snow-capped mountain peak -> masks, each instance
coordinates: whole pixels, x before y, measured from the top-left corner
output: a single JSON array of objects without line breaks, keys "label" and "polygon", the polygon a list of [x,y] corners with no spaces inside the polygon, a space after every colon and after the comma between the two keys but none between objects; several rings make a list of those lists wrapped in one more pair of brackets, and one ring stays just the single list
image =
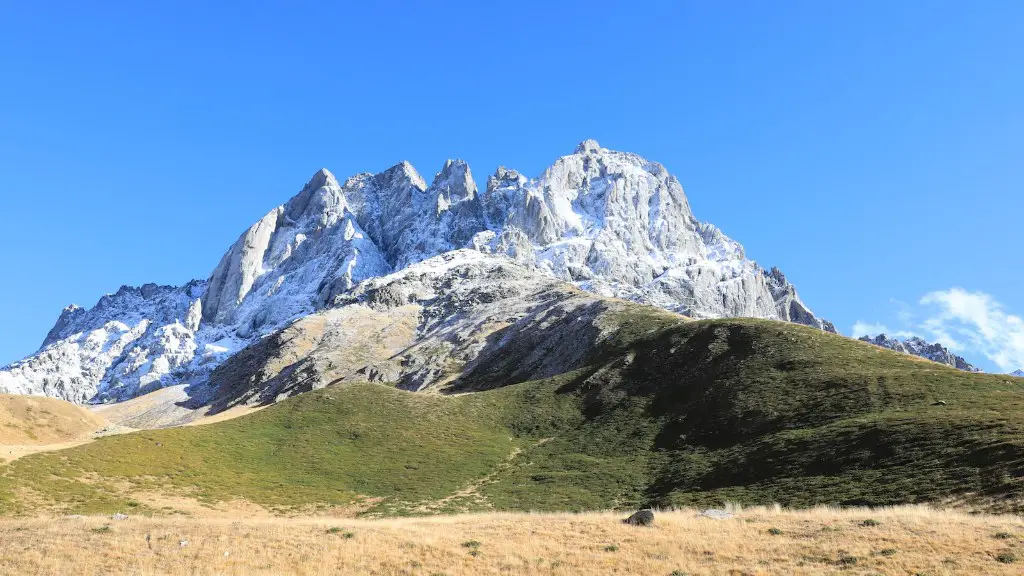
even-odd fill
[{"label": "snow-capped mountain peak", "polygon": [[473,200],[479,193],[468,164],[464,161],[459,159],[448,159],[441,170],[436,174],[430,189],[438,191],[439,195],[443,195],[450,200]]},{"label": "snow-capped mountain peak", "polygon": [[951,352],[944,346],[938,343],[930,343],[917,336],[910,336],[903,339],[891,338],[884,334],[880,334],[874,337],[862,336],[859,340],[900,352],[917,356],[954,367],[961,370],[973,372],[981,372],[981,369],[974,366],[961,357]]},{"label": "snow-capped mountain peak", "polygon": [[0,372],[0,391],[51,395],[77,401],[122,399],[174,382],[202,383],[212,369],[239,349],[305,315],[324,308],[363,281],[396,272],[438,255],[470,247],[488,258],[509,257],[521,265],[601,295],[624,297],[698,317],[750,316],[794,321],[834,332],[832,325],[812,315],[780,270],[767,271],[746,258],[744,248],[712,225],[695,219],[680,182],[661,165],[634,154],[602,148],[595,140],[586,140],[533,179],[503,167],[496,170],[481,193],[466,161],[447,160],[429,185],[409,162],[399,163],[378,174],[361,173],[340,182],[328,169],[317,170],[296,195],[249,227],[227,251],[206,281],[195,281],[181,288],[148,285],[105,296],[90,310],[70,306],[61,315],[39,353]]},{"label": "snow-capped mountain peak", "polygon": [[1013,376],[1024,378],[1024,369],[1019,369],[1012,372],[1011,371],[1010,375]]},{"label": "snow-capped mountain peak", "polygon": [[579,143],[576,148],[574,152],[576,154],[583,154],[591,152],[599,152],[602,150],[601,147],[597,141],[593,139],[588,139]]}]

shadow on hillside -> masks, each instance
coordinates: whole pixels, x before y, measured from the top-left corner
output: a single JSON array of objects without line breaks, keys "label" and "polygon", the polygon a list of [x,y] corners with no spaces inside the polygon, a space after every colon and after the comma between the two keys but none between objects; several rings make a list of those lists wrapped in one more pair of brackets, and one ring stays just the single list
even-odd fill
[{"label": "shadow on hillside", "polygon": [[459,393],[488,390],[529,381],[548,378],[578,369],[590,363],[601,332],[596,321],[609,309],[603,301],[594,301],[571,307],[546,303],[538,306],[528,314],[511,325],[489,334],[475,359],[464,367],[461,375],[442,390],[446,393]]}]

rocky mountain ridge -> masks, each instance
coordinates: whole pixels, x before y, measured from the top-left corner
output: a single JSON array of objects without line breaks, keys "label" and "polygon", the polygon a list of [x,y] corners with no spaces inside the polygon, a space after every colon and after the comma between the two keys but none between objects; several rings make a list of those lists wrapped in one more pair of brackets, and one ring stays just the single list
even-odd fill
[{"label": "rocky mountain ridge", "polygon": [[695,219],[679,181],[662,166],[634,154],[611,151],[588,139],[533,180],[501,167],[492,175],[481,194],[465,161],[449,160],[429,185],[407,161],[378,174],[358,174],[340,183],[326,168],[317,172],[298,194],[254,223],[225,254],[207,281],[194,281],[182,287],[122,288],[87,311],[73,306],[65,310],[37,354],[0,370],[0,391],[54,396],[78,402],[122,400],[173,383],[201,384],[230,356],[298,319],[328,307],[363,283],[460,248],[475,250],[481,258],[505,261],[599,295],[625,298],[699,318],[745,316],[786,320],[833,332],[833,325],[816,317],[798,298],[795,289],[778,269],[765,270],[746,258],[743,248],[712,225]]},{"label": "rocky mountain ridge", "polygon": [[960,370],[972,372],[981,372],[982,370],[969,363],[963,358],[951,352],[945,347],[938,343],[930,343],[919,337],[913,336],[902,339],[892,338],[884,334],[880,334],[874,337],[862,336],[860,340],[882,347],[900,352],[917,356],[954,367]]}]

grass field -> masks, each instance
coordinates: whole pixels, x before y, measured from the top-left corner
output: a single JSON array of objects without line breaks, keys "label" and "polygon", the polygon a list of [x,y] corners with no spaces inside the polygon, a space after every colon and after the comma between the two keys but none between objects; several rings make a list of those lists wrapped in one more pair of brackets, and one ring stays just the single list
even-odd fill
[{"label": "grass field", "polygon": [[1019,510],[1024,489],[1024,380],[998,375],[971,374],[802,326],[759,320],[682,321],[662,312],[645,316],[638,310],[621,318],[583,366],[543,380],[517,383],[507,375],[521,360],[513,348],[505,358],[456,382],[454,395],[413,393],[378,384],[341,384],[309,392],[246,416],[209,425],[146,431],[104,438],[72,449],[29,456],[0,467],[0,514],[81,513],[183,514],[193,507],[241,500],[280,515],[302,515],[335,507],[349,515],[383,516],[501,510],[576,511],[647,506],[716,506],[724,501],[804,507],[821,504],[870,505],[961,501],[990,510]]},{"label": "grass field", "polygon": [[878,574],[981,575],[1020,574],[1024,563],[1024,524],[1019,517],[976,515],[906,507],[889,509],[779,511],[765,508],[741,510],[731,519],[715,520],[698,516],[694,509],[658,514],[653,527],[632,527],[621,524],[622,515],[608,513],[564,514],[490,514],[373,520],[313,518],[236,519],[146,518],[0,519],[0,573],[70,575],[114,573],[173,574],[376,574],[380,575],[575,574],[624,574],[661,575]]}]

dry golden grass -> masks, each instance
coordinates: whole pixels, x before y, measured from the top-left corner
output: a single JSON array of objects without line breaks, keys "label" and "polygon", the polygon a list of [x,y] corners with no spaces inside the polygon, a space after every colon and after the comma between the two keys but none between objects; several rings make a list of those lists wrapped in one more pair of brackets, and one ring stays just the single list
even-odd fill
[{"label": "dry golden grass", "polygon": [[42,397],[17,395],[0,394],[0,445],[23,444],[50,444],[74,440],[94,433],[106,424],[105,419],[81,407],[62,400]]},{"label": "dry golden grass", "polygon": [[345,574],[416,575],[535,574],[866,574],[1020,574],[1024,560],[1024,524],[1019,517],[976,515],[909,507],[889,509],[782,511],[762,508],[739,511],[733,519],[717,520],[700,517],[692,510],[659,513],[653,528],[623,526],[620,514],[495,514],[376,520],[310,518],[214,519],[172,518],[131,518],[120,522],[106,518],[0,520],[0,573],[9,574]]},{"label": "dry golden grass", "polygon": [[[163,389],[122,403],[96,406],[87,408],[56,399],[43,397],[0,394],[0,464],[32,454],[66,449],[92,442],[101,436],[128,433],[136,430],[119,423],[130,418],[140,419],[144,417],[147,410],[154,409],[159,413],[170,403],[161,397],[172,390]],[[226,421],[258,411],[263,406],[237,406],[211,416],[203,416],[198,412],[178,424],[189,426],[203,425]],[[156,419],[154,425],[162,423]],[[175,414],[180,417],[181,410]]]},{"label": "dry golden grass", "polygon": [[89,441],[93,433],[105,426],[107,422],[104,418],[76,405],[60,400],[42,397],[0,394],[0,463],[18,458],[27,454],[48,450],[67,448]]}]

